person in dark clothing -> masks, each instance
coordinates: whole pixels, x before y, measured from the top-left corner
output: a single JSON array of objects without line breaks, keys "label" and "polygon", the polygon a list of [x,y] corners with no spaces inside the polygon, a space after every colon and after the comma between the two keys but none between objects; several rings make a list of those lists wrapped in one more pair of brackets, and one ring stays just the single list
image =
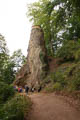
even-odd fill
[{"label": "person in dark clothing", "polygon": [[41,85],[38,90],[39,93],[41,90]]},{"label": "person in dark clothing", "polygon": [[29,88],[26,84],[25,87],[25,91],[28,95]]}]

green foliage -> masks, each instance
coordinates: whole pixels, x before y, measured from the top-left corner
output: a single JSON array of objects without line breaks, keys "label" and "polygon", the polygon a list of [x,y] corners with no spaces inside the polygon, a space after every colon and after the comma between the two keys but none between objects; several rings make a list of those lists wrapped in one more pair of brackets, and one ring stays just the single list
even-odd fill
[{"label": "green foliage", "polygon": [[79,63],[75,65],[74,69],[72,69],[71,73],[72,71],[72,77],[70,83],[68,83],[69,85],[69,91],[79,91],[80,89],[80,63]]},{"label": "green foliage", "polygon": [[62,85],[58,82],[56,82],[56,83],[49,87],[47,87],[45,88],[46,92],[49,92],[60,91],[62,90]]},{"label": "green foliage", "polygon": [[28,6],[28,16],[30,16],[30,20],[33,21],[34,25],[41,25],[42,28],[44,32],[45,41],[48,55],[50,55],[50,56],[55,54],[57,50],[63,43],[63,42],[67,40],[67,42],[70,40],[75,40],[77,41],[80,37],[80,11],[79,13],[80,9],[80,3],[79,5],[80,1],[78,0],[66,0],[68,1],[64,0],[39,0],[39,1],[32,4]]},{"label": "green foliage", "polygon": [[80,49],[76,51],[75,56],[75,60],[78,61],[80,60]]},{"label": "green foliage", "polygon": [[50,92],[57,91],[64,91],[71,92],[80,91],[80,63],[75,63],[77,64],[71,64],[71,65],[58,68],[57,70],[49,75],[49,77],[48,77],[51,82],[51,86],[46,88],[47,93],[49,90],[49,92],[52,91]]},{"label": "green foliage", "polygon": [[26,60],[26,58],[22,53],[21,49],[18,50],[13,52],[12,57],[11,55],[10,60],[13,61],[11,62],[15,64],[15,68],[17,72],[21,67],[21,66],[25,64]]},{"label": "green foliage", "polygon": [[9,50],[8,50],[6,42],[3,36],[0,34],[0,54],[3,53],[1,54],[6,53],[4,54],[8,55]]},{"label": "green foliage", "polygon": [[65,87],[66,83],[67,85],[66,80],[66,74],[64,72],[64,75],[62,71],[58,71],[54,73],[52,78],[53,82],[53,84],[57,82],[58,82],[63,86],[61,87]]},{"label": "green foliage", "polygon": [[51,29],[50,22],[51,16],[50,18],[51,12],[50,14],[51,8],[49,7],[51,7],[48,3],[51,1],[49,0],[41,0],[38,2],[36,2],[28,6],[28,10],[29,8],[28,13],[28,17],[29,15],[31,19],[29,19],[34,21],[34,25],[41,25],[42,29],[43,27],[44,32],[45,42],[47,50],[47,52],[50,56],[51,55],[53,54],[51,42]]},{"label": "green foliage", "polygon": [[8,61],[9,55],[8,54],[8,50],[5,39],[4,38],[1,34],[0,36],[0,80],[3,80],[3,72],[5,69]]},{"label": "green foliage", "polygon": [[16,74],[15,68],[14,70],[15,64],[14,63],[9,61],[9,62],[6,67],[4,71],[3,72],[3,82],[7,83],[8,84],[12,84],[15,78],[15,72]]},{"label": "green foliage", "polygon": [[80,76],[77,76],[76,80],[74,77],[72,80],[72,81],[69,82],[71,83],[68,83],[67,91],[71,92],[80,90],[80,77],[79,79]]},{"label": "green foliage", "polygon": [[47,88],[46,86],[45,91],[49,93],[54,92],[54,90],[52,86],[48,87]]},{"label": "green foliage", "polygon": [[57,82],[53,85],[53,90],[56,91],[61,91],[62,90],[62,86],[61,83]]},{"label": "green foliage", "polygon": [[12,84],[15,79],[16,72],[18,71],[25,62],[26,60],[25,56],[23,55],[20,49],[16,51],[15,50],[12,56],[9,55],[9,50],[8,50],[6,42],[3,36],[1,34],[0,36],[0,82],[3,82],[7,84]]},{"label": "green foliage", "polygon": [[50,83],[52,79],[50,75],[49,75],[44,79],[42,84],[46,84]]},{"label": "green foliage", "polygon": [[0,83],[1,81],[6,83],[11,84],[15,78],[15,74],[14,65],[16,63],[14,63],[10,60],[9,51],[7,47],[6,42],[3,36],[1,34],[0,37]]},{"label": "green foliage", "polygon": [[30,99],[25,96],[18,95],[16,96],[10,100],[5,104],[4,105],[2,109],[0,111],[0,120],[24,120],[24,119],[26,116],[30,108],[31,104],[31,103]]},{"label": "green foliage", "polygon": [[0,104],[3,104],[4,103],[13,96],[14,96],[15,92],[12,85],[5,84],[4,82],[0,82]]},{"label": "green foliage", "polygon": [[78,60],[77,61],[80,59],[80,53],[79,55],[80,51],[80,43],[75,41],[71,41],[67,42],[64,42],[64,43],[61,48],[57,51],[57,57],[61,57],[63,60],[64,61]]},{"label": "green foliage", "polygon": [[9,56],[9,54],[5,39],[4,38],[1,34],[0,36],[0,120],[19,120],[17,119],[23,120],[24,118],[24,107],[27,107],[26,111],[27,110],[28,110],[30,103],[29,105],[29,100],[21,96],[18,96],[14,97],[15,92],[13,86],[14,85],[11,85],[15,79],[15,76],[18,69],[20,69],[20,68],[24,63],[26,59],[25,58],[22,54],[21,50],[15,51],[12,56]]}]

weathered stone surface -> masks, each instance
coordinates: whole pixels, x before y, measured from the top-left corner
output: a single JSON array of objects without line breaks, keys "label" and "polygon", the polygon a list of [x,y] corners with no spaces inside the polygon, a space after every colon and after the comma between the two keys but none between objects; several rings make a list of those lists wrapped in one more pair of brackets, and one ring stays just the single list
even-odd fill
[{"label": "weathered stone surface", "polygon": [[27,60],[27,64],[22,67],[18,74],[17,74],[15,83],[19,85],[23,85],[28,84],[28,86],[33,87],[38,87],[40,85],[43,78],[47,72],[47,65],[48,67],[47,61],[46,52],[44,40],[44,35],[42,29],[41,30],[40,26],[33,26],[32,29],[29,43],[28,52]]}]

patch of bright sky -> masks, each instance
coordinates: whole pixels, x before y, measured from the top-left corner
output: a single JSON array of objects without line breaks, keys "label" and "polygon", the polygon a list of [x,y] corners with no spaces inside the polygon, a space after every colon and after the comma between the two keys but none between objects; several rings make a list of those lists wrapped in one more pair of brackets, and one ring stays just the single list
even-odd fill
[{"label": "patch of bright sky", "polygon": [[12,52],[18,49],[22,49],[23,54],[26,56],[27,54],[28,43],[29,43],[31,29],[32,23],[29,22],[29,20],[26,15],[27,9],[27,4],[28,4],[39,0],[0,0],[0,32],[5,38],[7,42],[7,44],[11,54],[12,54]]}]

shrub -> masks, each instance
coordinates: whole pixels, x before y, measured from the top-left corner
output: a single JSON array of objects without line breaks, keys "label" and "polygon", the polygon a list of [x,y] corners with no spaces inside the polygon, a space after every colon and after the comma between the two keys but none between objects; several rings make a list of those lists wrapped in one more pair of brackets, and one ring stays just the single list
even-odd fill
[{"label": "shrub", "polygon": [[49,92],[60,91],[63,89],[61,84],[57,82],[51,86],[45,88],[46,92]]},{"label": "shrub", "polygon": [[24,120],[24,119],[26,115],[26,112],[27,114],[29,110],[31,105],[31,101],[29,100],[30,99],[24,96],[18,95],[16,96],[10,100],[5,104],[4,105],[2,109],[0,111],[0,120]]},{"label": "shrub", "polygon": [[57,71],[52,74],[51,75],[51,79],[52,77],[53,84],[57,82],[59,83],[64,87],[67,83],[66,79],[67,77],[67,76],[63,70],[61,71],[62,70],[59,71],[58,69]]},{"label": "shrub", "polygon": [[78,74],[76,75],[73,77],[72,76],[72,80],[68,82],[67,90],[70,92],[77,91],[79,91],[80,89],[80,75]]},{"label": "shrub", "polygon": [[51,73],[49,80],[50,78],[52,82],[51,81],[51,86],[46,88],[47,93],[48,92],[58,91],[62,91],[60,90],[70,92],[80,91],[80,63],[76,63],[78,64],[71,64],[73,65],[58,68],[55,72]]},{"label": "shrub", "polygon": [[75,56],[75,60],[78,61],[80,60],[80,49],[76,51]]},{"label": "shrub", "polygon": [[15,92],[12,85],[5,84],[4,82],[0,82],[0,103],[4,103],[15,94]]},{"label": "shrub", "polygon": [[[64,43],[63,43],[62,47],[57,51],[57,57],[59,57],[63,58],[63,61],[66,61],[77,60],[75,59],[79,60],[80,56],[79,52],[80,54],[80,43],[75,41],[70,40],[72,41],[68,41]],[[76,56],[76,54],[77,54],[77,55]]]},{"label": "shrub", "polygon": [[61,84],[57,82],[53,85],[53,90],[56,91],[61,91],[63,89]]},{"label": "shrub", "polygon": [[54,92],[53,88],[51,87],[47,87],[46,86],[45,91],[49,93]]}]

